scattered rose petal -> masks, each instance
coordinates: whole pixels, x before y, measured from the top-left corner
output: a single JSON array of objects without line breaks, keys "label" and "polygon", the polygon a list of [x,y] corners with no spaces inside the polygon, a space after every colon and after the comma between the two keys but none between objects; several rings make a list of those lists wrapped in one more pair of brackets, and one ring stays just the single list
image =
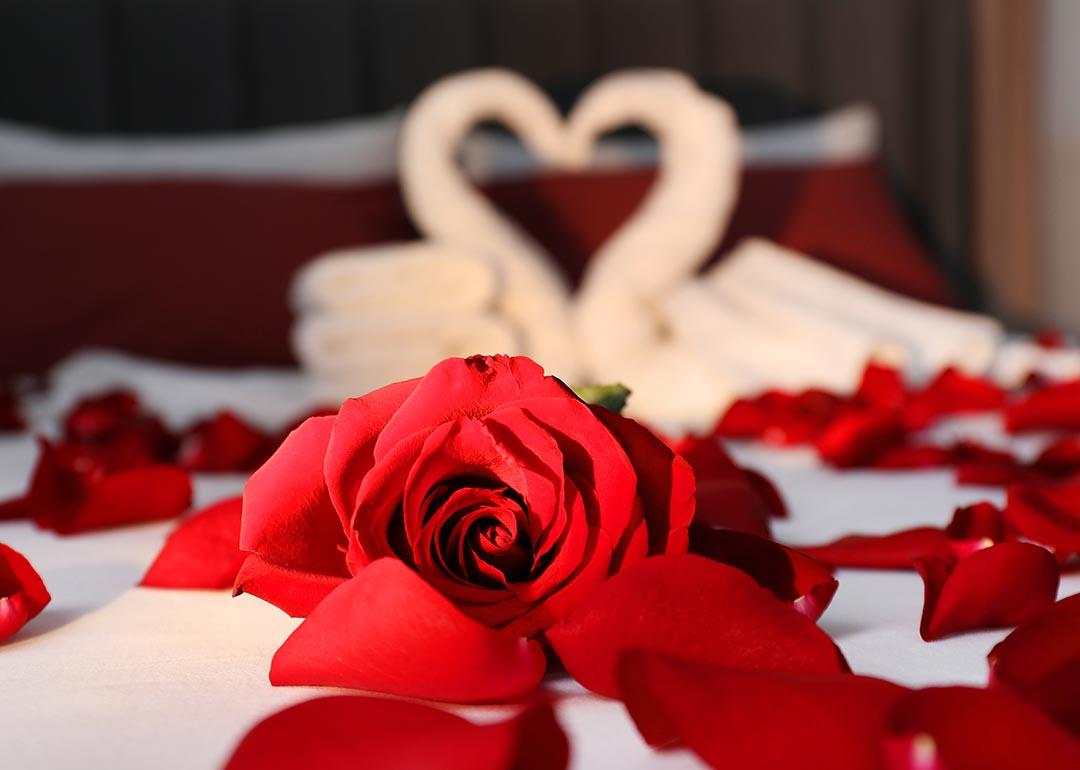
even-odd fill
[{"label": "scattered rose petal", "polygon": [[791,394],[778,391],[769,391],[753,399],[741,399],[735,402],[719,420],[715,429],[716,435],[726,438],[751,438],[782,446],[800,445],[812,442],[826,426],[834,420],[846,406],[845,400],[823,390],[812,389],[796,394]]},{"label": "scattered rose petal", "polygon": [[786,508],[780,495],[769,481],[759,474],[742,469],[733,462],[716,439],[695,437],[674,443],[673,449],[689,463],[694,472],[696,504],[694,522],[698,524],[720,527],[769,536],[769,517],[786,516]]},{"label": "scattered rose petal", "polygon": [[921,558],[914,563],[924,582],[924,604],[920,628],[922,639],[929,641],[964,631],[1018,625],[1054,602],[1059,583],[1059,564],[1045,548],[1027,543],[1007,542],[977,551],[958,561],[940,558]]},{"label": "scattered rose petal", "polygon": [[741,570],[694,555],[674,555],[649,558],[605,581],[545,635],[569,673],[586,688],[616,698],[619,693],[615,672],[620,654],[628,650],[644,650],[691,661],[752,670],[780,670],[825,672],[845,670],[846,664],[833,641],[807,618],[777,599]]},{"label": "scattered rose petal", "polygon": [[1029,484],[1012,486],[1008,490],[1004,516],[1007,523],[1029,540],[1046,546],[1062,557],[1080,552],[1080,484],[1054,486]]},{"label": "scattered rose petal", "polygon": [[874,458],[870,466],[879,470],[923,470],[944,467],[954,463],[954,451],[950,448],[926,444],[910,444],[906,443],[888,449]]},{"label": "scattered rose petal", "polygon": [[545,672],[545,656],[539,644],[484,625],[470,618],[398,559],[378,559],[323,600],[275,653],[269,677],[274,685],[331,685],[442,701],[466,703],[504,701],[522,697],[535,688]]},{"label": "scattered rose petal", "polygon": [[1033,469],[1053,478],[1067,478],[1080,471],[1080,437],[1071,435],[1057,440],[1044,448],[1032,464]]},{"label": "scattered rose petal", "polygon": [[303,767],[324,770],[398,770],[405,767],[427,770],[561,770],[567,766],[569,745],[548,704],[533,704],[509,720],[478,725],[443,710],[422,704],[382,698],[341,695],[309,700],[273,714],[256,725],[243,737],[226,766],[226,770],[298,770]]},{"label": "scattered rose petal", "polygon": [[829,605],[839,585],[829,570],[812,558],[796,550],[759,536],[736,531],[693,526],[690,537],[690,552],[737,568],[751,576],[762,586],[812,620],[817,620]]},{"label": "scattered rose petal", "polygon": [[270,455],[275,447],[273,440],[231,412],[223,410],[211,418],[200,422],[189,428],[181,438],[178,456],[179,465],[192,471],[207,472],[235,472],[252,470],[262,464]]},{"label": "scattered rose petal", "polygon": [[801,552],[822,563],[832,567],[848,567],[868,569],[912,569],[915,559],[932,557],[949,558],[953,555],[951,543],[943,530],[932,527],[920,527],[884,535],[852,535],[843,537],[831,543],[815,546],[797,546]]},{"label": "scattered rose petal", "polygon": [[902,408],[909,398],[901,371],[894,368],[871,362],[866,368],[855,394],[855,400],[865,407],[880,411],[896,410]]},{"label": "scattered rose petal", "polygon": [[221,589],[232,588],[246,554],[239,549],[242,498],[236,497],[215,504],[189,516],[169,536],[164,546],[142,579],[140,585],[146,587],[200,589]]},{"label": "scattered rose petal", "polygon": [[1080,430],[1080,379],[1067,382],[1038,388],[1020,400],[1006,407],[1005,412],[1005,427],[1012,432],[1022,432],[1036,430]]},{"label": "scattered rose petal", "polygon": [[956,483],[963,485],[992,486],[1003,486],[1030,478],[1030,472],[1012,453],[983,446],[975,442],[963,441],[954,446],[952,450]]},{"label": "scattered rose petal", "polygon": [[76,403],[68,412],[64,420],[64,441],[97,449],[100,454],[108,453],[114,457],[111,463],[114,468],[169,461],[176,449],[176,439],[158,417],[144,410],[137,396],[128,391],[114,390],[86,398]]},{"label": "scattered rose petal", "polygon": [[1080,593],[1059,601],[1027,620],[991,650],[989,657],[991,686],[1008,688],[1041,708],[1080,737]]},{"label": "scattered rose petal", "polygon": [[991,411],[1001,408],[1005,399],[1005,392],[1001,387],[986,378],[967,375],[950,368],[943,371],[923,390],[913,394],[904,408],[905,424],[911,429],[925,428],[945,415]]},{"label": "scattered rose petal", "polygon": [[883,768],[881,747],[888,712],[907,690],[884,680],[839,673],[750,672],[685,663],[646,653],[627,653],[620,662],[619,681],[625,703],[643,738],[654,747],[679,739],[712,767],[745,770],[771,770],[775,768],[817,767],[832,770],[871,770]]},{"label": "scattered rose petal", "polygon": [[888,724],[892,738],[889,754],[891,770],[1017,770],[1021,768],[1037,768],[1041,770],[1074,770],[1080,766],[1080,743],[1040,711],[1007,692],[963,687],[940,687],[911,692],[900,699],[892,709]]},{"label": "scattered rose petal", "polygon": [[8,639],[39,613],[50,602],[51,598],[41,578],[26,558],[18,552],[4,544],[0,544],[0,641]]},{"label": "scattered rose petal", "polygon": [[905,436],[903,424],[897,415],[891,412],[851,411],[834,420],[818,437],[815,444],[819,457],[828,464],[841,468],[847,468],[866,465],[882,454],[900,445]]}]

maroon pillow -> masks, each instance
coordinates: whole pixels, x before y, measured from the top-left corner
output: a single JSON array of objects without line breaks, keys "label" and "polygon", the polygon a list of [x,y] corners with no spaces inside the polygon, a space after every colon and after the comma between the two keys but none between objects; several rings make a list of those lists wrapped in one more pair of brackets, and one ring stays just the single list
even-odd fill
[{"label": "maroon pillow", "polygon": [[[230,366],[293,363],[288,341],[287,289],[293,273],[309,258],[329,249],[415,238],[396,186],[390,182],[351,187],[173,181],[156,183],[0,184],[0,210],[5,212],[0,249],[5,258],[4,293],[0,308],[0,375],[40,372],[80,346],[95,345],[184,362]],[[720,253],[748,234],[768,237],[911,296],[947,303],[951,298],[946,282],[898,215],[876,163],[806,169],[751,169],[744,175],[739,203]],[[624,171],[581,175],[560,175],[488,185],[486,194],[541,241],[576,281],[590,255],[638,205],[654,179],[651,171]]]}]

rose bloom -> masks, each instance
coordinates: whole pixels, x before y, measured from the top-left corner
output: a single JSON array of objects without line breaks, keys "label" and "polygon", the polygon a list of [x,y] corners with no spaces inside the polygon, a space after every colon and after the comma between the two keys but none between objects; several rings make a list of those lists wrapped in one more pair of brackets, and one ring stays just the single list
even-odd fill
[{"label": "rose bloom", "polygon": [[332,590],[377,559],[400,560],[467,615],[486,625],[528,637],[551,626],[608,577],[649,556],[684,552],[694,508],[694,480],[689,465],[644,427],[605,408],[584,403],[566,385],[526,357],[478,356],[441,362],[422,378],[393,384],[344,403],[337,415],[307,419],[251,479],[244,491],[241,548],[249,553],[237,581],[237,590],[257,595],[295,616],[306,616]]}]

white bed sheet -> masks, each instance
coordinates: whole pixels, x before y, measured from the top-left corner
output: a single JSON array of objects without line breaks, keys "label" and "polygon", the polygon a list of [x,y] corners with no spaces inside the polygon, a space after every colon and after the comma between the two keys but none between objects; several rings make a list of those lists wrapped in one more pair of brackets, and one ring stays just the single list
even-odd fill
[{"label": "white bed sheet", "polygon": [[[0,523],[0,540],[25,554],[41,574],[54,598],[46,610],[0,649],[0,741],[3,768],[218,768],[242,735],[261,718],[292,703],[329,692],[324,688],[274,688],[266,680],[271,655],[297,622],[253,597],[230,598],[226,592],[174,591],[134,588],[173,525],[162,523],[66,538],[35,530],[27,523]],[[777,538],[790,543],[820,542],[853,532],[884,532],[924,524],[945,524],[956,506],[983,499],[1000,500],[1000,490],[955,487],[949,472],[887,473],[860,471],[839,473],[822,468],[807,450],[780,451],[748,445],[732,447],[739,460],[767,473],[777,483],[791,507],[791,519],[776,523]],[[986,654],[1007,632],[977,632],[925,644],[918,635],[923,585],[914,573],[841,570],[839,591],[820,624],[835,638],[855,671],[915,686],[949,683],[982,684],[987,676]],[[287,420],[303,409],[303,383],[287,374],[208,374],[111,357],[82,357],[77,370],[60,368],[53,397],[35,405],[38,427],[47,429],[64,402],[109,383],[136,382],[148,401],[176,423],[219,406],[231,406],[265,424]],[[588,770],[701,767],[687,751],[653,752],[643,744],[620,704],[587,694],[570,682],[551,685],[565,695],[555,708],[572,744],[572,767]],[[0,440],[0,498],[21,492],[37,452],[33,440],[28,436]],[[205,477],[196,479],[196,503],[201,506],[241,490],[242,477]],[[954,422],[940,430],[1010,444],[992,417]],[[484,721],[506,713],[492,708],[461,709],[469,717]],[[1063,578],[1061,596],[1080,592],[1080,575]],[[1036,442],[1028,441],[1018,449],[1029,453]]]}]

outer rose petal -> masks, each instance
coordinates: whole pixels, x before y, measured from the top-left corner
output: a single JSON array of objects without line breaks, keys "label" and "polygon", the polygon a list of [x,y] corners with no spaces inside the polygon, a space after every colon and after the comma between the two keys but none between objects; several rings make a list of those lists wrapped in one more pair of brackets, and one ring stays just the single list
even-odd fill
[{"label": "outer rose petal", "polygon": [[250,554],[245,559],[236,577],[233,596],[248,593],[270,602],[292,617],[305,617],[336,588],[348,579],[344,577],[321,574],[292,569],[267,562],[256,554]]},{"label": "outer rose petal", "polygon": [[406,767],[427,770],[561,770],[566,767],[570,747],[548,704],[534,704],[507,721],[478,725],[443,710],[417,703],[380,698],[340,695],[309,700],[276,713],[260,722],[243,737],[226,766],[226,770],[299,770],[304,767],[325,770],[398,770]]},{"label": "outer rose petal", "polygon": [[236,587],[289,611],[278,588],[288,586],[281,580],[290,574],[309,575],[321,578],[348,578],[342,551],[346,541],[338,518],[330,502],[323,476],[323,461],[334,417],[316,417],[309,419],[289,435],[267,463],[252,475],[244,488],[240,548],[260,556],[260,563],[276,569],[277,578],[271,581],[251,580],[251,572],[244,570],[248,579],[239,581]]},{"label": "outer rose petal", "polygon": [[186,472],[176,467],[160,465],[139,467],[110,474],[91,486],[86,497],[81,503],[57,516],[50,512],[40,513],[36,520],[39,526],[63,534],[74,534],[101,529],[172,518],[178,516],[190,506],[192,493],[190,478]]},{"label": "outer rose petal", "polygon": [[977,551],[955,563],[942,559],[924,559],[916,561],[916,568],[924,580],[925,596],[920,631],[922,638],[928,642],[961,631],[1016,625],[1023,622],[1054,602],[1060,580],[1058,563],[1046,549],[1032,544],[1010,542]]},{"label": "outer rose petal", "polygon": [[645,650],[689,661],[752,670],[835,672],[847,667],[833,641],[809,620],[775,598],[741,570],[687,554],[651,557],[608,579],[545,635],[570,674],[585,687],[604,695],[619,697],[616,669],[620,654],[629,650]]},{"label": "outer rose petal", "polygon": [[246,555],[239,548],[242,498],[234,497],[212,505],[188,517],[169,536],[164,546],[140,582],[143,587],[206,589],[231,589]]},{"label": "outer rose petal", "polygon": [[40,612],[50,602],[51,597],[40,577],[26,558],[10,547],[0,544],[0,641],[9,638]]},{"label": "outer rose petal", "polygon": [[1043,770],[1074,770],[1080,766],[1080,743],[1040,711],[1006,692],[960,687],[927,688],[907,695],[895,705],[889,719],[889,730],[895,736],[890,754],[890,770],[923,770],[927,768],[946,768],[950,770],[1017,770],[1022,767]]},{"label": "outer rose petal", "polygon": [[1023,623],[989,652],[990,685],[1009,689],[1041,708],[1080,737],[1080,593],[1057,602]]},{"label": "outer rose petal", "polygon": [[637,492],[642,504],[648,531],[649,555],[686,551],[687,526],[695,516],[695,474],[685,460],[678,456],[654,434],[642,425],[602,407],[593,406],[592,411],[619,441],[634,467],[637,477]]},{"label": "outer rose petal", "polygon": [[839,583],[826,568],[809,556],[768,539],[736,531],[694,527],[691,531],[690,548],[691,552],[737,568],[745,572],[780,600],[791,604],[798,612],[815,621],[822,615],[834,596]]},{"label": "outer rose petal", "polygon": [[483,625],[467,616],[404,564],[396,559],[379,559],[327,597],[293,633],[274,656],[269,679],[276,685],[323,685],[349,687],[404,696],[463,703],[503,701],[523,697],[537,686],[545,671],[546,659],[539,644]]},{"label": "outer rose petal", "polygon": [[377,440],[374,452],[378,461],[399,442],[412,433],[430,430],[440,424],[462,416],[479,418],[506,404],[527,399],[551,397],[578,399],[568,387],[555,377],[544,375],[542,367],[527,357],[498,355],[446,359],[433,367],[422,379],[384,428]]},{"label": "outer rose petal", "polygon": [[324,472],[330,498],[343,525],[350,525],[361,483],[374,462],[374,447],[380,433],[404,401],[416,388],[420,380],[415,378],[391,384],[360,397],[347,400],[342,404],[333,427],[325,454]]},{"label": "outer rose petal", "polygon": [[1050,548],[1061,555],[1080,553],[1080,485],[1072,484],[1058,487],[1042,485],[1017,485],[1008,489],[1004,516],[1007,523],[1028,539]]},{"label": "outer rose petal", "polygon": [[647,743],[658,746],[677,737],[712,767],[745,770],[810,767],[834,770],[872,770],[882,767],[881,742],[888,712],[907,690],[886,681],[848,674],[752,672],[688,664],[649,654],[629,653],[622,661],[619,680],[627,707]]}]

